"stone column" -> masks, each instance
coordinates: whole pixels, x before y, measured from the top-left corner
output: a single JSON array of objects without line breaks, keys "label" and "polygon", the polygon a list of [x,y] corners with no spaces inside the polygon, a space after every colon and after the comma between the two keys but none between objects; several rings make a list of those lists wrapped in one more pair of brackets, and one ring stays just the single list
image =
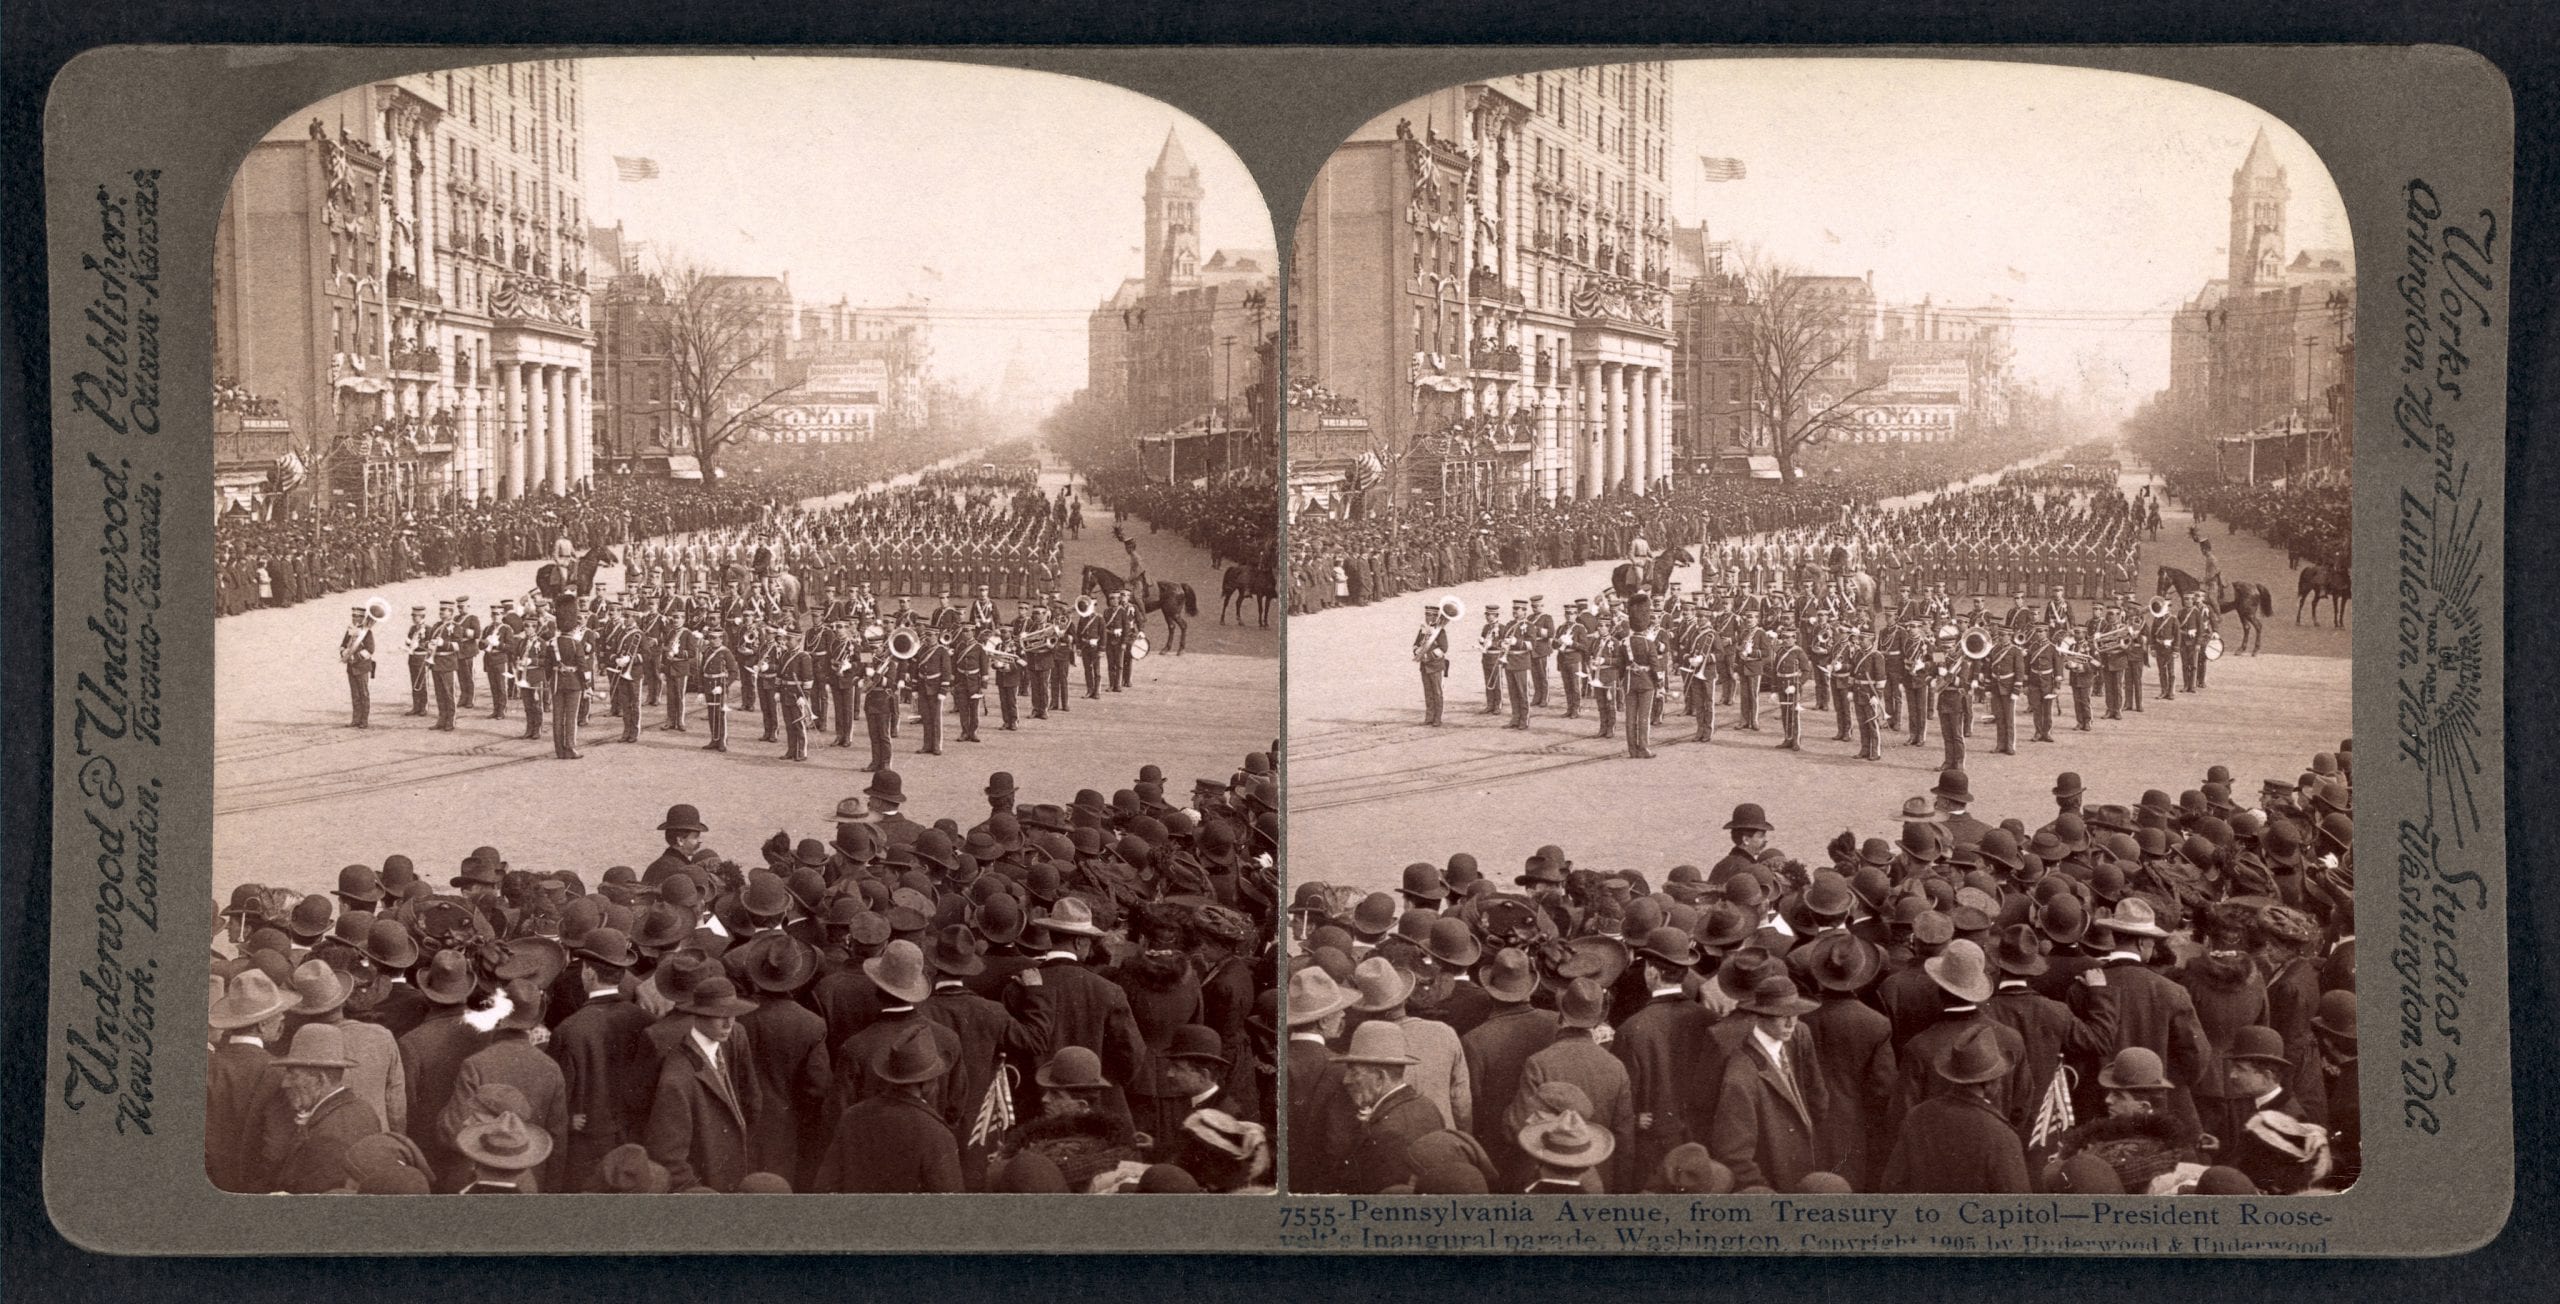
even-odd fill
[{"label": "stone column", "polygon": [[553,434],[550,411],[544,386],[544,368],[538,364],[524,364],[527,440],[527,492],[532,492],[536,487],[549,485],[550,450]]},{"label": "stone column", "polygon": [[1600,389],[1600,364],[1592,362],[1578,366],[1584,420],[1576,438],[1587,443],[1588,449],[1581,459],[1582,476],[1576,490],[1584,497],[1596,493],[1605,482],[1606,437]]},{"label": "stone column", "polygon": [[1565,460],[1570,454],[1564,438],[1563,410],[1558,388],[1551,385],[1542,387],[1539,397],[1541,441],[1545,454],[1545,463],[1542,474],[1541,491],[1546,501],[1554,502],[1570,472]]},{"label": "stone column", "polygon": [[1522,291],[1519,252],[1524,166],[1520,153],[1524,135],[1516,122],[1509,122],[1502,136],[1505,143],[1504,157],[1510,166],[1502,184],[1502,251],[1500,269],[1506,285],[1516,291]]},{"label": "stone column", "polygon": [[594,446],[592,420],[592,404],[588,374],[585,368],[573,368],[569,370],[570,386],[570,422],[572,434],[573,466],[573,480],[581,484],[591,483],[594,475]]},{"label": "stone column", "polygon": [[1628,476],[1630,448],[1626,438],[1626,417],[1623,364],[1605,361],[1599,368],[1604,409],[1604,491],[1615,491],[1624,484]]},{"label": "stone column", "polygon": [[505,473],[504,496],[509,499],[522,498],[526,490],[527,458],[529,432],[524,418],[521,369],[514,363],[506,363],[495,367],[499,382],[499,414],[496,433],[505,450]]},{"label": "stone column", "polygon": [[549,482],[554,494],[565,494],[568,489],[570,436],[563,386],[563,369],[557,366],[547,366],[542,369],[542,396],[547,408],[546,418],[548,431],[549,460],[548,465]]},{"label": "stone column", "polygon": [[1671,475],[1672,455],[1672,437],[1669,414],[1669,384],[1667,370],[1658,367],[1647,370],[1651,388],[1649,408],[1654,424],[1654,438],[1657,451],[1656,476]]}]

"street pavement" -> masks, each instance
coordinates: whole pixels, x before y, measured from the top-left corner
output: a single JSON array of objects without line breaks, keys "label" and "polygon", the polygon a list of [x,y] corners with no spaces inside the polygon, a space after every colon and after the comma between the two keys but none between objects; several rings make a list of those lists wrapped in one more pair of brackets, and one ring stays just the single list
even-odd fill
[{"label": "street pavement", "polygon": [[[475,709],[457,712],[456,733],[431,732],[432,718],[408,717],[407,667],[397,648],[409,606],[467,594],[484,616],[494,598],[528,594],[537,562],[524,562],[383,587],[397,614],[383,635],[369,730],[350,729],[344,673],[334,654],[354,594],[218,620],[213,896],[245,881],[325,891],[340,865],[403,853],[439,888],[476,845],[495,845],[515,869],[573,869],[592,883],[612,864],[643,865],[663,848],[655,827],[670,803],[700,806],[714,847],[743,863],[756,863],[756,846],[780,828],[796,837],[831,837],[834,804],[867,784],[865,735],[857,724],[849,750],[813,733],[809,762],[784,762],[753,712],[730,711],[730,754],[708,754],[698,697],[688,712],[692,733],[659,733],[664,708],[643,708],[639,743],[626,745],[600,701],[579,737],[584,760],[555,761],[548,738],[521,740],[522,716],[491,720],[484,679]],[[1071,670],[1072,710],[1035,723],[1025,714],[1017,733],[1000,731],[990,688],[976,745],[957,743],[956,717],[945,717],[943,756],[918,756],[919,730],[907,709],[895,747],[913,818],[983,819],[982,787],[993,770],[1015,773],[1026,801],[1070,801],[1078,788],[1126,788],[1144,763],[1162,765],[1170,793],[1187,793],[1193,778],[1227,778],[1246,752],[1268,748],[1279,727],[1278,631],[1216,626],[1217,575],[1204,554],[1170,534],[1148,536],[1142,521],[1131,526],[1151,576],[1194,584],[1208,617],[1193,621],[1188,655],[1166,655],[1161,618],[1148,621],[1157,654],[1137,663],[1135,688],[1088,702]],[[1067,585],[1086,563],[1122,567],[1111,515],[1088,502],[1082,536],[1065,547]],[[1065,477],[1054,470],[1043,478],[1052,494]]]},{"label": "street pavement", "polygon": [[[1730,845],[1722,826],[1738,802],[1759,801],[1777,828],[1773,844],[1813,864],[1840,831],[1893,838],[1900,802],[1931,787],[1943,754],[1933,725],[1923,748],[1888,737],[1880,763],[1855,760],[1856,744],[1832,742],[1833,716],[1806,710],[1803,754],[1780,752],[1775,707],[1764,705],[1760,734],[1737,732],[1735,708],[1723,708],[1713,744],[1691,742],[1695,724],[1672,704],[1653,736],[1656,761],[1628,760],[1623,738],[1599,739],[1591,712],[1567,722],[1555,688],[1525,734],[1503,729],[1509,715],[1486,716],[1474,634],[1484,604],[1543,593],[1549,610],[1606,588],[1609,562],[1460,586],[1470,614],[1455,633],[1443,728],[1422,727],[1419,676],[1408,649],[1429,593],[1291,618],[1287,851],[1290,878],[1392,890],[1404,864],[1469,851],[1505,889],[1533,849],[1553,842],[1583,868],[1639,870],[1656,884],[1677,864],[1711,865]],[[2239,799],[2252,799],[2262,778],[2293,778],[2350,732],[2349,616],[2347,629],[2292,624],[2293,579],[2280,550],[2208,529],[2227,579],[2264,582],[2277,596],[2263,656],[2240,657],[2237,617],[2222,622],[2228,653],[2209,668],[2206,692],[2161,703],[2148,676],[2145,713],[2105,722],[2101,698],[2091,734],[2071,731],[2066,692],[2053,744],[2032,744],[2022,699],[2017,757],[1989,755],[1990,724],[1977,723],[1966,761],[1978,816],[1992,822],[2013,814],[2035,827],[2050,817],[2055,774],[2077,770],[2090,788],[2089,803],[2137,801],[2145,789],[2192,789],[2215,762],[2231,766]],[[2141,546],[2144,597],[2162,563],[2201,573],[2186,512],[2167,510],[2159,542]],[[1683,591],[1695,591],[1697,571],[1683,569]],[[1985,603],[2005,612],[2006,596]]]}]

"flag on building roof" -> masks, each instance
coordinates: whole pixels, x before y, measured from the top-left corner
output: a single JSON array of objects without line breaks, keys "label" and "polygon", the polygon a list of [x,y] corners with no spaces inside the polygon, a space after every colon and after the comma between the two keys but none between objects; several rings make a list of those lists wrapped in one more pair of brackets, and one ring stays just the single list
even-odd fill
[{"label": "flag on building roof", "polygon": [[1717,158],[1701,156],[1700,161],[1702,165],[1704,180],[1711,182],[1726,182],[1743,180],[1746,176],[1746,167],[1742,160],[1731,158]]},{"label": "flag on building roof", "polygon": [[659,164],[653,159],[645,157],[614,156],[618,179],[624,182],[635,182],[659,178],[660,174]]},{"label": "flag on building roof", "polygon": [[275,463],[271,474],[278,492],[288,491],[300,483],[306,473],[306,465],[294,450],[288,449]]}]

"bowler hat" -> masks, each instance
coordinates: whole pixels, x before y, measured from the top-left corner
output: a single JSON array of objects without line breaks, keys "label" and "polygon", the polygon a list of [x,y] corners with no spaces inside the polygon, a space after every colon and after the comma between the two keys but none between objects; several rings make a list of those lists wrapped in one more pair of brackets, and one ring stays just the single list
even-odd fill
[{"label": "bowler hat", "polygon": [[973,924],[980,935],[991,944],[1008,945],[1018,941],[1022,935],[1026,922],[1021,902],[1009,893],[999,893],[988,898],[980,907]]},{"label": "bowler hat", "polygon": [[1444,900],[1447,895],[1447,888],[1441,869],[1428,862],[1416,862],[1404,867],[1400,891],[1406,895],[1433,902]]},{"label": "bowler hat", "polygon": [[870,1053],[867,1065],[872,1074],[887,1082],[904,1085],[931,1081],[944,1075],[951,1067],[932,1031],[936,1026],[920,1020],[911,1024]]},{"label": "bowler hat", "polygon": [[1016,789],[1014,777],[1010,772],[997,771],[991,773],[983,791],[986,796],[992,799],[1009,799],[1015,795]]},{"label": "bowler hat", "polygon": [[864,795],[891,804],[903,804],[903,779],[896,770],[884,768],[876,773],[864,790]]},{"label": "bowler hat", "polygon": [[1402,1025],[1384,1020],[1371,1020],[1354,1029],[1348,1050],[1334,1054],[1334,1059],[1340,1063],[1403,1066],[1419,1062],[1409,1052],[1408,1041]]},{"label": "bowler hat", "polygon": [[2007,830],[1995,828],[1984,833],[1975,850],[1980,858],[2000,867],[2014,872],[2020,868],[2022,863],[2016,837]]},{"label": "bowler hat", "polygon": [[2077,895],[2066,891],[2050,896],[2038,907],[2036,921],[2038,927],[2048,939],[2058,946],[2076,945],[2086,936],[2090,920],[2085,905]]},{"label": "bowler hat", "polygon": [[635,1142],[622,1144],[605,1155],[597,1171],[597,1181],[601,1192],[629,1194],[665,1194],[670,1188],[669,1170],[650,1158],[645,1146]]},{"label": "bowler hat", "polygon": [[500,867],[500,862],[480,860],[476,855],[463,861],[459,873],[450,880],[450,885],[457,888],[472,886],[500,886],[503,881],[503,872]]},{"label": "bowler hat", "polygon": [[1923,968],[1929,978],[1948,993],[1965,1002],[1978,1003],[1989,1000],[1994,992],[1994,983],[1986,969],[1983,952],[1976,943],[1964,938],[1948,942],[1941,953],[1924,961]]},{"label": "bowler hat", "polygon": [[1931,795],[1956,804],[1970,804],[1969,780],[1965,771],[1958,769],[1941,770],[1936,784],[1929,790]]},{"label": "bowler hat", "polygon": [[2356,992],[2346,989],[2333,989],[2322,994],[2310,1022],[2315,1030],[2352,1043],[2358,1036]]},{"label": "bowler hat", "polygon": [[1981,1023],[1967,1028],[1937,1054],[1931,1067],[1941,1077],[1955,1083],[1966,1084],[1986,1082],[2005,1076],[2012,1067],[2009,1055],[1999,1042],[1991,1024]]},{"label": "bowler hat", "polygon": [[1930,862],[1940,859],[1944,853],[1944,841],[1940,829],[1933,823],[1913,821],[1904,823],[1899,842],[1901,849],[1915,860]]},{"label": "bowler hat", "polygon": [[689,804],[676,804],[669,808],[665,817],[657,828],[662,831],[708,832],[707,827],[702,821],[696,808]]},{"label": "bowler hat", "polygon": [[1165,1054],[1167,1059],[1212,1062],[1224,1066],[1231,1063],[1218,1032],[1202,1024],[1184,1024],[1175,1028]]},{"label": "bowler hat", "polygon": [[340,914],[332,927],[329,941],[360,953],[375,921],[375,915],[368,910],[354,909]]},{"label": "bowler hat", "polygon": [[1423,948],[1435,961],[1459,970],[1470,968],[1481,958],[1481,947],[1466,920],[1450,916],[1438,916],[1433,919]]},{"label": "bowler hat", "polygon": [[1399,913],[1398,905],[1394,897],[1384,892],[1375,892],[1364,897],[1353,910],[1349,925],[1352,931],[1363,940],[1374,941],[1393,930]]},{"label": "bowler hat", "polygon": [[1055,1090],[1097,1090],[1110,1085],[1103,1075],[1099,1056],[1091,1049],[1078,1045],[1069,1045],[1059,1050],[1035,1072],[1035,1081],[1043,1088]]},{"label": "bowler hat", "polygon": [[2105,1090],[2143,1091],[2168,1090],[2174,1085],[2166,1079],[2162,1063],[2157,1053],[2148,1048],[2136,1046],[2120,1050],[2099,1073],[2099,1085]]},{"label": "bowler hat", "polygon": [[379,877],[372,867],[359,863],[346,865],[339,873],[336,895],[355,901],[371,904],[380,902],[384,895]]},{"label": "bowler hat", "polygon": [[737,995],[735,984],[727,976],[711,976],[703,979],[689,991],[675,1008],[685,1013],[706,1017],[738,1017],[753,1012],[756,1007],[754,1003]]},{"label": "bowler hat", "polygon": [[475,1163],[502,1170],[517,1171],[535,1168],[546,1160],[552,1150],[552,1140],[547,1130],[530,1127],[513,1113],[502,1113],[496,1117],[466,1126],[455,1135],[454,1146]]},{"label": "bowler hat", "polygon": [[378,918],[371,924],[361,949],[366,958],[385,971],[404,971],[417,963],[418,951],[406,926],[398,920]]},{"label": "bowler hat", "polygon": [[2255,1061],[2270,1062],[2290,1069],[2292,1062],[2285,1054],[2282,1036],[2275,1029],[2262,1025],[2251,1025],[2240,1029],[2233,1035],[2231,1045],[2225,1053],[2225,1059],[2237,1061]]},{"label": "bowler hat", "polygon": [[1674,967],[1685,968],[1698,963],[1699,955],[1696,939],[1687,931],[1671,927],[1666,924],[1645,934],[1640,944],[1633,948],[1637,957],[1651,962]]},{"label": "bowler hat", "polygon": [[2084,791],[2081,776],[2076,772],[2067,772],[2058,773],[2052,792],[2057,798],[2079,797]]},{"label": "bowler hat", "polygon": [[627,968],[637,963],[638,954],[631,940],[623,931],[610,927],[596,927],[582,935],[570,952],[573,957],[607,966]]},{"label": "bowler hat", "polygon": [[1754,831],[1767,832],[1773,829],[1760,805],[1755,803],[1742,803],[1735,807],[1731,817],[1723,827],[1727,830]]},{"label": "bowler hat", "polygon": [[1359,998],[1357,991],[1347,991],[1324,969],[1311,965],[1292,968],[1288,986],[1288,1022],[1291,1027],[1313,1024],[1351,1007]]},{"label": "bowler hat", "polygon": [[283,990],[264,971],[252,968],[232,976],[219,999],[209,1003],[208,1022],[213,1029],[225,1031],[254,1026],[288,1010],[296,1003],[297,995]]}]

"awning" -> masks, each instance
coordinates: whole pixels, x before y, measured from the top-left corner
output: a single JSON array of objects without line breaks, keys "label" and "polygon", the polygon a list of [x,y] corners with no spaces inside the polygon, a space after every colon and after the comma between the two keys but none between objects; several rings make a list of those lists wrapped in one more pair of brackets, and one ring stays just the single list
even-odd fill
[{"label": "awning", "polygon": [[698,455],[670,455],[667,459],[670,479],[700,481],[703,477]]}]

